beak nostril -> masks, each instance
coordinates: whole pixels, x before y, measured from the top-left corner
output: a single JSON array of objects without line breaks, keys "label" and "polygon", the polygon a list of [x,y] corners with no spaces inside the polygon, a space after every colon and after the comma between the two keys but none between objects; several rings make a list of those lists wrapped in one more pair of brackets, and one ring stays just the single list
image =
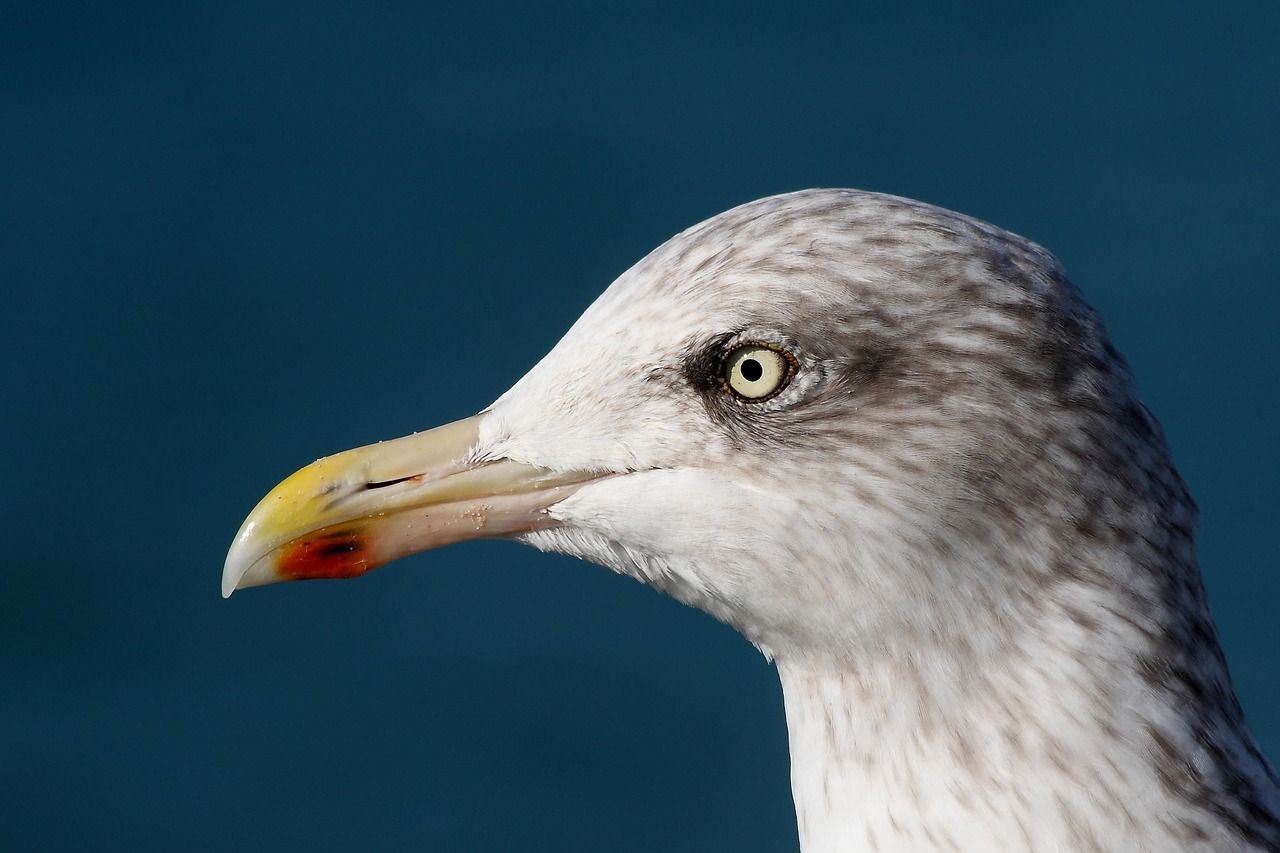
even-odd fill
[{"label": "beak nostril", "polygon": [[403,477],[382,481],[370,482],[365,484],[363,488],[366,490],[371,490],[383,488],[396,485],[403,482],[419,480],[423,477],[420,473]]}]

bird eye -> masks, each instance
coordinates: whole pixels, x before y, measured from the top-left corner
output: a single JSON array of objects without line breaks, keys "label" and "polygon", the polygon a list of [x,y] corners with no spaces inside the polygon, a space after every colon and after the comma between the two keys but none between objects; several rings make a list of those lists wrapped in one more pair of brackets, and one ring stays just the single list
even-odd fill
[{"label": "bird eye", "polygon": [[726,389],[745,402],[761,402],[771,398],[782,391],[795,373],[796,365],[794,358],[785,352],[764,344],[753,343],[740,346],[729,352],[722,363],[721,378]]}]

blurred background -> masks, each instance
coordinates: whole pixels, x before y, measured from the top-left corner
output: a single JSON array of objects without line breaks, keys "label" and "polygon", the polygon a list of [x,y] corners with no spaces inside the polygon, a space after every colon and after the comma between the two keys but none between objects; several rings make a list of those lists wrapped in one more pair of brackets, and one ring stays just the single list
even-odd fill
[{"label": "blurred background", "polygon": [[1200,558],[1240,697],[1269,755],[1280,759],[1280,579],[1275,558],[1280,288],[1277,272],[1280,104],[1280,5],[1271,2],[841,3],[453,4],[259,0],[221,3],[6,3],[0,13],[0,206],[2,515],[13,534],[0,566],[0,819],[8,849],[348,850],[773,851],[797,849],[780,691],[770,666],[725,626],[602,569],[502,542],[479,542],[418,556],[350,583],[296,584],[219,598],[222,557],[244,515],[278,479],[319,456],[473,414],[525,372],[615,276],[672,233],[742,201],[808,186],[852,186],[916,197],[989,220],[1049,246],[1106,319],[1203,510]]}]

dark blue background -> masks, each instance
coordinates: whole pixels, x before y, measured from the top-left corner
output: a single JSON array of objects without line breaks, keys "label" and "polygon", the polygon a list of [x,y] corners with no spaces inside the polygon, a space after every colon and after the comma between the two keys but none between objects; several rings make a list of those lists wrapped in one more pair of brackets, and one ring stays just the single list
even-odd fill
[{"label": "dark blue background", "polygon": [[1050,246],[1107,319],[1203,508],[1201,560],[1240,696],[1269,754],[1280,757],[1276,454],[1280,95],[1280,6],[1274,3],[790,3],[470,5],[266,1],[210,4],[7,3],[0,15],[0,279],[3,283],[3,582],[0,586],[0,825],[9,847],[53,849],[346,849],[775,851],[795,848],[780,693],[770,667],[728,629],[607,571],[506,543],[475,543],[413,558],[356,582],[289,585],[219,599],[221,559],[244,514],[284,474],[321,455],[465,416],[489,403],[534,362],[611,279],[671,233],[741,201],[806,186],[853,186],[914,196],[988,219]]}]

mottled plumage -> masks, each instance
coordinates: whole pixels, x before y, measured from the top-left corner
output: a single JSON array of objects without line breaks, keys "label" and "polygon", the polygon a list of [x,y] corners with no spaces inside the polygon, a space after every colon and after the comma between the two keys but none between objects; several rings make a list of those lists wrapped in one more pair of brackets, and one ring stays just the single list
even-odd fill
[{"label": "mottled plumage", "polygon": [[[958,214],[904,199],[846,190],[816,190],[769,198],[734,209],[674,237],[618,279],[541,362],[482,416],[466,465],[502,460],[593,477],[547,503],[546,522],[517,536],[539,548],[577,555],[637,578],[736,627],[778,665],[786,703],[800,834],[805,853],[863,850],[1235,851],[1280,849],[1280,784],[1248,732],[1219,648],[1194,555],[1196,508],[1172,464],[1158,424],[1137,399],[1127,366],[1054,258],[1027,240]],[[774,346],[796,360],[796,376],[775,398],[751,403],[728,393],[722,371],[727,353],[746,342]]]}]

